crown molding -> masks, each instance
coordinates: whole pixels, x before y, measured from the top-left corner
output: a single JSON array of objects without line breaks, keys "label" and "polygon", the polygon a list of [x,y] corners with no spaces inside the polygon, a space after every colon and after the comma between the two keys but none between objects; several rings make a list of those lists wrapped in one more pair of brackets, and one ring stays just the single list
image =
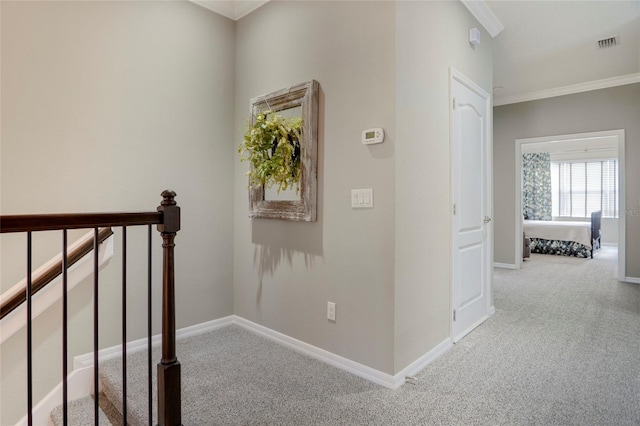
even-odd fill
[{"label": "crown molding", "polygon": [[492,37],[495,38],[498,34],[504,30],[504,26],[485,2],[484,0],[460,0]]},{"label": "crown molding", "polygon": [[247,15],[267,3],[270,0],[189,0],[193,3],[233,20],[236,21]]},{"label": "crown molding", "polygon": [[556,88],[537,91],[503,97],[494,97],[494,106],[498,106],[536,100],[561,96],[602,89],[636,83],[640,83],[640,73],[635,73],[626,75],[599,80],[560,87]]},{"label": "crown molding", "polygon": [[[188,0],[193,3],[233,20],[236,21],[249,14],[269,1],[270,0],[256,0],[252,1],[244,0]],[[496,36],[505,28],[493,12],[483,0],[461,0],[462,2],[472,14],[488,32],[492,37]]]}]

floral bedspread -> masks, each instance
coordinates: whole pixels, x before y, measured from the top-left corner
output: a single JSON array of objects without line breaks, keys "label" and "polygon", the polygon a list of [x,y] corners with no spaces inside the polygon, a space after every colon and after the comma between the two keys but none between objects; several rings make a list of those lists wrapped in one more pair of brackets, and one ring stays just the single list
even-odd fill
[{"label": "floral bedspread", "polygon": [[591,250],[584,245],[573,241],[554,240],[550,240],[535,238],[530,238],[530,247],[532,253],[550,254],[559,255],[571,256],[583,258],[588,258],[591,254]]}]

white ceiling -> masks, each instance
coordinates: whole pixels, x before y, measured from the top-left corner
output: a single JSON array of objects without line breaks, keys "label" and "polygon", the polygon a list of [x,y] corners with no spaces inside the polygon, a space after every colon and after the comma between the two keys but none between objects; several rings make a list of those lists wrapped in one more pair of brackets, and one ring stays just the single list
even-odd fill
[{"label": "white ceiling", "polygon": [[[504,27],[494,39],[494,103],[498,105],[610,86],[623,83],[640,82],[640,0],[611,1],[607,0],[588,0],[554,1],[532,0],[521,1],[485,0],[486,4]],[[269,0],[190,0],[236,21],[264,4]],[[612,48],[600,49],[596,40],[610,36],[619,36],[619,44]],[[471,10],[483,1],[463,0],[466,6]]]},{"label": "white ceiling", "polygon": [[[530,97],[534,99],[537,92],[623,76],[636,75],[627,80],[639,82],[640,64],[640,1],[529,1],[485,1],[504,26],[504,30],[496,36],[494,46],[494,96],[497,105],[501,99]],[[620,43],[612,48],[600,49],[597,44],[598,39],[618,34]]]}]

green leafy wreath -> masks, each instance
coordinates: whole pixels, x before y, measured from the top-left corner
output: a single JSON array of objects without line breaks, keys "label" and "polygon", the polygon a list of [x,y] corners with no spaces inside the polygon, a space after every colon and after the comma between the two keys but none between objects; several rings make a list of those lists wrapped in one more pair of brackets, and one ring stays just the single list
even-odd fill
[{"label": "green leafy wreath", "polygon": [[303,122],[302,117],[286,118],[269,110],[260,113],[256,116],[254,124],[248,123],[244,138],[238,149],[242,161],[250,161],[251,169],[247,173],[251,185],[262,185],[266,188],[276,185],[278,192],[294,187],[299,191],[301,167],[301,154],[300,143]]}]

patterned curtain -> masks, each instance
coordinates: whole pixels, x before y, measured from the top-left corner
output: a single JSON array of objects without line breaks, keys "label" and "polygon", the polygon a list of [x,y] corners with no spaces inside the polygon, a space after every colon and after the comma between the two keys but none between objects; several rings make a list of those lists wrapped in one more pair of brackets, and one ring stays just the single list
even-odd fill
[{"label": "patterned curtain", "polygon": [[528,153],[523,155],[523,213],[525,217],[531,220],[552,220],[552,201],[551,180],[550,153]]}]

